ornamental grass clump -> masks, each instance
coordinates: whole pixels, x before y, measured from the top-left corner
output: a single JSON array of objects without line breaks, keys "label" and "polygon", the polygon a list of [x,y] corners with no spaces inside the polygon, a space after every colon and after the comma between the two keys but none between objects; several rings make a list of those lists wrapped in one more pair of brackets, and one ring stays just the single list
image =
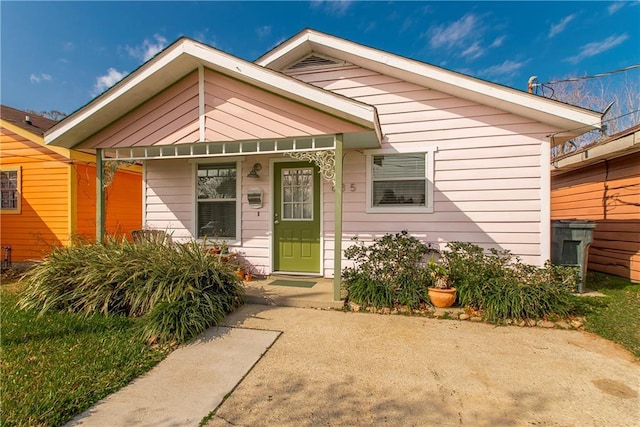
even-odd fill
[{"label": "ornamental grass clump", "polygon": [[460,304],[481,312],[488,321],[500,323],[512,319],[541,319],[547,317],[566,316],[572,313],[575,308],[575,299],[570,292],[575,289],[576,269],[554,266],[548,263],[542,268],[522,263],[517,257],[512,256],[510,252],[491,249],[486,252],[480,247],[470,243],[450,242],[442,254],[443,262],[457,289]]},{"label": "ornamental grass clump", "polygon": [[382,237],[374,240],[372,244],[367,245],[355,236],[352,240],[356,243],[345,250],[345,257],[354,262],[354,266],[343,268],[343,283],[348,295],[348,300],[366,307],[382,308],[387,307],[406,306],[410,308],[418,308],[420,304],[425,302],[429,282],[425,273],[424,257],[428,250],[427,246],[414,237],[409,235],[407,231],[394,234],[386,234]]},{"label": "ornamental grass clump", "polygon": [[88,316],[98,313],[143,318],[143,335],[151,342],[171,342],[182,343],[220,322],[224,315],[242,304],[244,296],[243,289],[229,264],[221,262],[219,257],[210,254],[197,242],[170,245],[160,241],[147,240],[137,243],[107,237],[104,243],[84,244],[80,242],[67,247],[54,248],[50,255],[31,269],[21,280],[26,283],[26,289],[19,301],[19,306],[24,309],[36,309],[42,313],[51,310],[62,310],[82,313]]}]

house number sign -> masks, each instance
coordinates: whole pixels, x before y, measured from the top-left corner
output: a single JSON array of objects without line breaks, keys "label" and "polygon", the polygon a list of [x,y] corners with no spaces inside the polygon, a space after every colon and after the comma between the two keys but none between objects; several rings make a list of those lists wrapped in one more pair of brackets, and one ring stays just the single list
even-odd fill
[{"label": "house number sign", "polygon": [[[356,191],[356,187],[355,183],[351,183],[349,187],[349,191],[351,192],[355,192]],[[345,192],[346,190],[346,184],[343,184],[342,187],[342,191]],[[335,191],[335,186],[332,186],[332,191],[336,192]]]}]

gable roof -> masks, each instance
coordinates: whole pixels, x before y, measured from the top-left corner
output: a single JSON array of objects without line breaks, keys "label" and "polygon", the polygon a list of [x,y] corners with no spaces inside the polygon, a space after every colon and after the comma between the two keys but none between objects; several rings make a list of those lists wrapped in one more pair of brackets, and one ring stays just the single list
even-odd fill
[{"label": "gable roof", "polygon": [[[0,127],[21,137],[28,141],[34,147],[41,147],[65,159],[89,162],[95,161],[95,156],[87,153],[53,146],[46,146],[43,134],[58,122],[34,113],[27,112],[4,105],[0,105]],[[6,158],[14,155],[10,149],[2,155]]]},{"label": "gable roof", "polygon": [[556,101],[452,71],[415,60],[369,47],[310,29],[305,29],[257,59],[256,64],[278,71],[283,70],[312,53],[324,55],[346,61],[352,64],[403,80],[455,96],[494,107],[553,126],[563,131],[553,135],[556,141],[568,140],[594,129],[601,128],[601,114],[590,110]]},{"label": "gable roof", "polygon": [[375,131],[375,138],[380,142],[381,136],[376,109],[372,106],[299,81],[295,79],[257,65],[193,40],[182,37],[103,93],[47,131],[44,138],[48,144],[71,148],[179,80],[194,70],[204,67],[324,112]]},{"label": "gable roof", "polygon": [[4,105],[0,105],[0,119],[13,124],[23,129],[36,135],[43,136],[45,132],[57,123],[57,121],[47,118],[37,114],[20,110]]}]

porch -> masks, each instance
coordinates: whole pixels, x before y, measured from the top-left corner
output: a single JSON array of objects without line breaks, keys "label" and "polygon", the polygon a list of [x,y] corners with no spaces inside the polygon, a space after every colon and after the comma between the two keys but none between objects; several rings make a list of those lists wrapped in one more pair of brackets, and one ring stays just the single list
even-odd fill
[{"label": "porch", "polygon": [[[341,309],[344,304],[345,291],[341,291],[341,301],[334,301],[334,280],[331,278],[300,276],[267,275],[263,278],[255,279],[243,283],[246,293],[246,304],[272,305],[305,308],[328,309]],[[308,287],[293,286],[295,282],[315,282],[312,286]],[[286,282],[287,285],[279,285],[271,284],[277,280],[282,283]]]}]

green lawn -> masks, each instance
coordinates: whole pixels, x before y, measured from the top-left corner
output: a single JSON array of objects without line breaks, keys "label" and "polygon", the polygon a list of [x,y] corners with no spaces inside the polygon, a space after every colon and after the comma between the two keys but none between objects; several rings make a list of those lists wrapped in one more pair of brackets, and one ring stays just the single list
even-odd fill
[{"label": "green lawn", "polygon": [[597,298],[590,306],[586,316],[585,328],[590,331],[625,347],[638,358],[640,358],[640,284],[634,284],[625,279],[600,273],[590,272],[587,278],[587,288],[602,293],[605,297]]},{"label": "green lawn", "polygon": [[38,318],[36,313],[20,311],[15,306],[20,285],[3,283],[0,289],[1,340],[0,359],[2,408],[0,426],[50,426],[63,424],[75,415],[85,410],[98,400],[119,389],[136,377],[149,370],[167,355],[167,350],[151,348],[139,339],[135,320],[119,317],[96,316],[85,318],[75,314],[50,312]]}]

